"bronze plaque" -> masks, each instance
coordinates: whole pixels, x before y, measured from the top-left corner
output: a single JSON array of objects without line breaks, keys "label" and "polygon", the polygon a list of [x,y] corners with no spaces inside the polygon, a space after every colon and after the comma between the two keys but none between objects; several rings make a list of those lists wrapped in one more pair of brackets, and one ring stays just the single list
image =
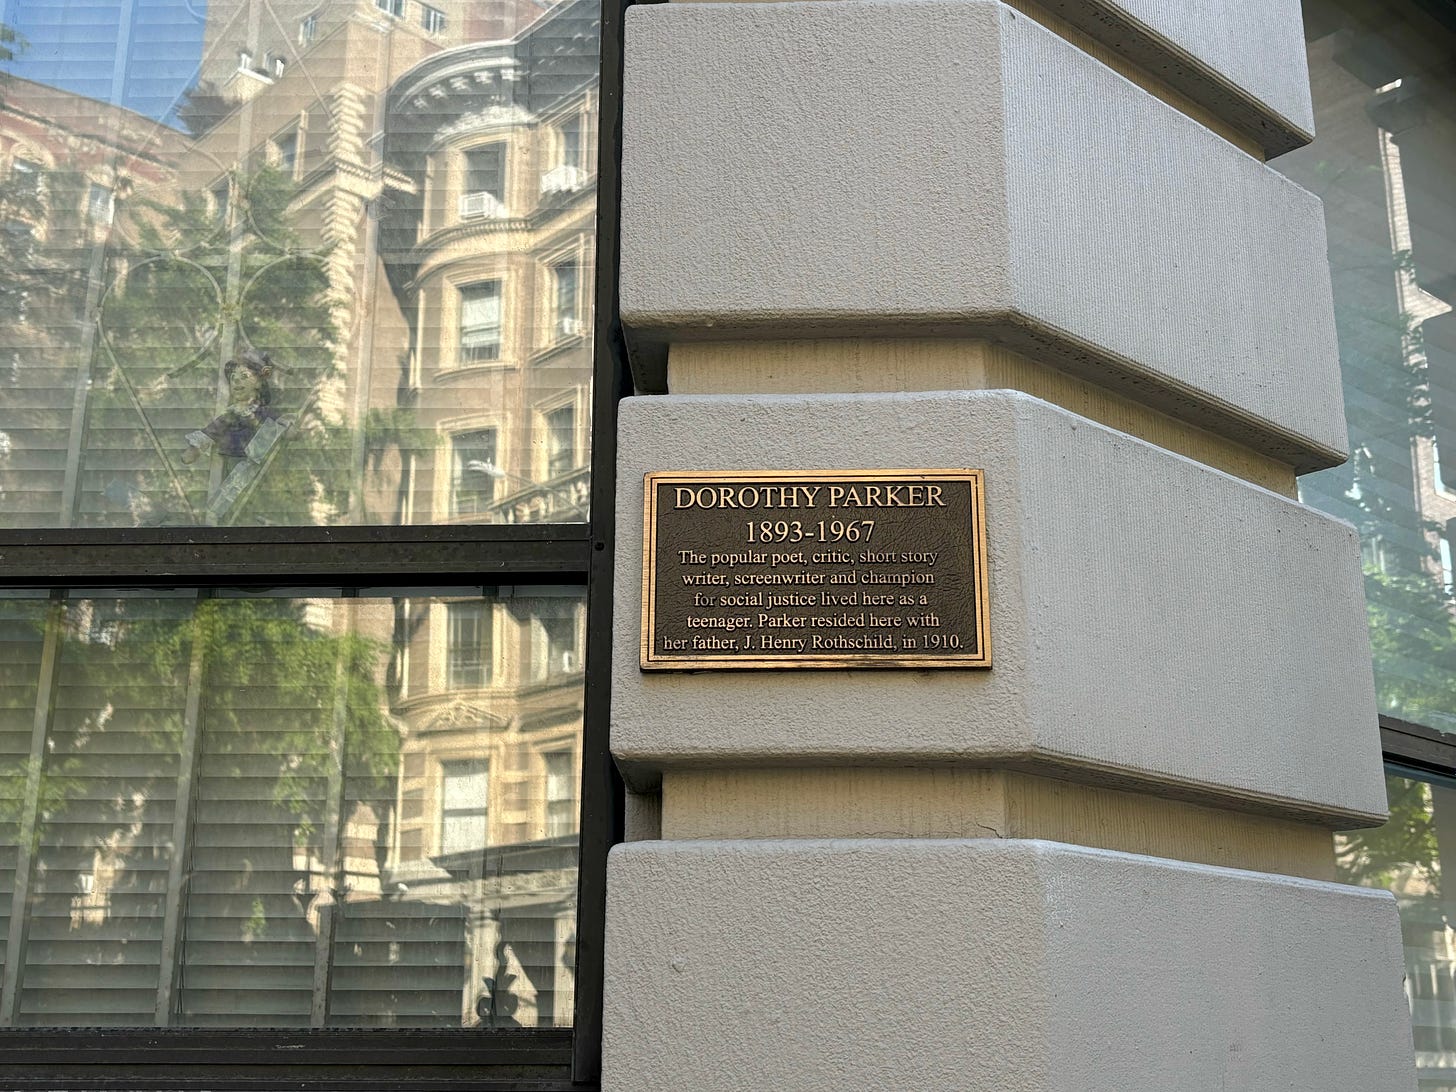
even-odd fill
[{"label": "bronze plaque", "polygon": [[645,475],[644,581],[640,664],[644,670],[885,667],[892,668],[989,668],[983,471],[971,469],[892,470],[651,472]]}]

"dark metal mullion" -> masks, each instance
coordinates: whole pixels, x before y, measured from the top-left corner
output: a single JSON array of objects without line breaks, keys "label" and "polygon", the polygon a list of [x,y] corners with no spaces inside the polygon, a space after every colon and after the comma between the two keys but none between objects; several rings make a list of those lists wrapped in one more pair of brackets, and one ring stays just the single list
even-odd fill
[{"label": "dark metal mullion", "polygon": [[219,1029],[175,1028],[148,1033],[135,1028],[19,1028],[0,1030],[0,1065],[4,1066],[3,1087],[10,1088],[15,1073],[42,1065],[93,1065],[102,1067],[169,1063],[188,1068],[206,1065],[305,1065],[309,1066],[390,1064],[403,1065],[562,1065],[569,1055],[570,1029],[496,1030],[486,1033],[472,1029]]},{"label": "dark metal mullion", "polygon": [[328,887],[326,901],[321,902],[315,944],[310,1023],[315,1028],[327,1026],[332,981],[334,941],[345,893],[343,854],[346,739],[349,683],[349,641],[354,634],[356,598],[350,594],[340,601],[344,611],[344,638],[335,667],[334,690],[328,747],[328,782],[321,846],[321,865]]},{"label": "dark metal mullion", "polygon": [[46,742],[54,714],[54,700],[58,682],[61,633],[65,623],[64,592],[58,589],[53,592],[45,614],[45,626],[34,707],[32,732],[27,761],[25,786],[18,826],[17,855],[13,874],[11,903],[2,987],[0,991],[0,1025],[15,1025],[20,1012],[23,972],[30,921],[30,892],[39,837],[39,800],[46,756]]},{"label": "dark metal mullion", "polygon": [[195,806],[198,795],[198,770],[202,691],[206,672],[205,649],[197,616],[208,596],[204,591],[193,604],[193,637],[189,655],[187,689],[185,694],[181,744],[175,794],[171,854],[169,863],[159,968],[158,993],[153,1019],[158,1027],[167,1027],[179,1006],[182,962],[181,955],[185,939],[187,894],[191,884],[191,860],[194,841]]},{"label": "dark metal mullion", "polygon": [[1379,721],[1382,750],[1387,760],[1418,770],[1439,774],[1456,775],[1456,736],[1440,732],[1422,725],[1381,714]]},{"label": "dark metal mullion", "polygon": [[226,585],[236,583],[355,585],[441,582],[445,574],[472,577],[523,574],[551,578],[586,574],[591,548],[587,526],[571,524],[523,527],[267,528],[154,531],[17,532],[0,536],[0,587],[53,586],[60,583],[117,586]]},{"label": "dark metal mullion", "polygon": [[588,581],[578,897],[575,1035],[573,1043],[573,1078],[583,1084],[598,1081],[601,1067],[607,853],[622,837],[624,791],[609,750],[610,692],[613,639],[613,573],[615,549],[616,471],[618,400],[631,392],[625,345],[619,320],[618,287],[624,12],[631,0],[601,0],[601,55],[598,127],[598,189],[595,298],[591,524],[591,549]]}]

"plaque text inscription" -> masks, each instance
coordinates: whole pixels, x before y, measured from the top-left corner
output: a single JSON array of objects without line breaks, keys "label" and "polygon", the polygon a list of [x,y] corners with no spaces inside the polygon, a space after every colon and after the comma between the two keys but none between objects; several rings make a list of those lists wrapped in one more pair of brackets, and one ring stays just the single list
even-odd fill
[{"label": "plaque text inscription", "polygon": [[982,471],[962,469],[838,471],[661,471],[646,474],[641,666],[645,670],[886,667],[931,668],[990,667]]}]

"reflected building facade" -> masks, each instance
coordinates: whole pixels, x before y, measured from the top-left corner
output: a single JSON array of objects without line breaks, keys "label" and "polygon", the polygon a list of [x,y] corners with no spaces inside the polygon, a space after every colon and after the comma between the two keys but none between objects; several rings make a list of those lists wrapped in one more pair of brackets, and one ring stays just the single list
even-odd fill
[{"label": "reflected building facade", "polygon": [[[588,2],[373,0],[215,0],[207,5],[198,82],[176,111],[190,133],[72,93],[9,78],[0,117],[5,243],[30,263],[0,303],[0,379],[7,404],[0,442],[0,518],[8,528],[581,522],[587,515],[600,19]],[[14,790],[0,871],[8,970],[0,1023],[216,1026],[567,1026],[573,1014],[585,604],[579,588],[501,588],[215,607],[189,600],[74,600],[52,610],[29,600],[4,617],[10,659],[0,772]],[[79,681],[58,690],[40,677],[47,647]],[[212,421],[244,433],[232,447],[195,440]],[[267,361],[268,374],[239,395],[238,360]],[[39,832],[34,852],[16,849],[24,831]],[[254,675],[238,656],[269,664]]]},{"label": "reflected building facade", "polygon": [[[1456,209],[1449,180],[1456,175],[1456,89],[1450,74],[1450,29],[1409,10],[1347,0],[1320,0],[1304,5],[1317,141],[1276,161],[1277,168],[1324,200],[1352,457],[1347,465],[1301,478],[1300,499],[1349,520],[1360,528],[1377,686],[1382,714],[1442,731],[1456,731],[1456,610],[1452,601],[1456,503]],[[1386,778],[1392,819],[1384,828],[1339,836],[1337,851],[1341,879],[1391,889],[1400,905],[1417,1066],[1422,1092],[1456,1089],[1456,962],[1450,892],[1443,883],[1442,856],[1456,850],[1452,793],[1445,783],[1392,766]]]}]

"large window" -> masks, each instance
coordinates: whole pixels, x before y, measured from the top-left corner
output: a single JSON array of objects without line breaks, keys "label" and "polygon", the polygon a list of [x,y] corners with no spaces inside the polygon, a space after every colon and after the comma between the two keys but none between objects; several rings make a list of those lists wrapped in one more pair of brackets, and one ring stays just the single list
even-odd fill
[{"label": "large window", "polygon": [[1456,515],[1456,499],[1442,471],[1456,447],[1456,335],[1456,106],[1456,4],[1415,0],[1305,0],[1304,11],[1317,138],[1312,145],[1276,159],[1272,165],[1323,199],[1352,458],[1346,465],[1302,478],[1300,498],[1355,523],[1361,533],[1375,675],[1387,760],[1391,819],[1384,827],[1342,835],[1338,844],[1341,879],[1392,889],[1401,907],[1421,1092],[1456,1089],[1456,1004],[1452,990],[1456,935],[1441,860],[1451,850],[1451,777],[1456,775],[1456,623],[1449,526]]},{"label": "large window", "polygon": [[[604,667],[610,623],[611,470],[595,475],[591,452],[609,455],[622,366],[610,338],[562,348],[548,368],[460,367],[501,360],[507,272],[515,314],[552,313],[555,290],[530,276],[562,253],[597,254],[595,194],[545,202],[527,185],[504,222],[506,147],[523,164],[552,162],[557,134],[537,120],[596,109],[602,19],[590,0],[495,8],[380,0],[360,24],[355,0],[271,6],[165,3],[141,19],[129,4],[77,5],[59,22],[51,0],[10,0],[0,95],[0,645],[0,1088],[590,1087],[599,1051],[603,883],[616,794],[605,746],[605,689],[585,676]],[[541,406],[581,406],[571,490],[550,489],[553,459],[541,457]],[[613,296],[610,275],[582,264],[577,313]],[[496,203],[474,218],[449,215],[473,194]]]}]

